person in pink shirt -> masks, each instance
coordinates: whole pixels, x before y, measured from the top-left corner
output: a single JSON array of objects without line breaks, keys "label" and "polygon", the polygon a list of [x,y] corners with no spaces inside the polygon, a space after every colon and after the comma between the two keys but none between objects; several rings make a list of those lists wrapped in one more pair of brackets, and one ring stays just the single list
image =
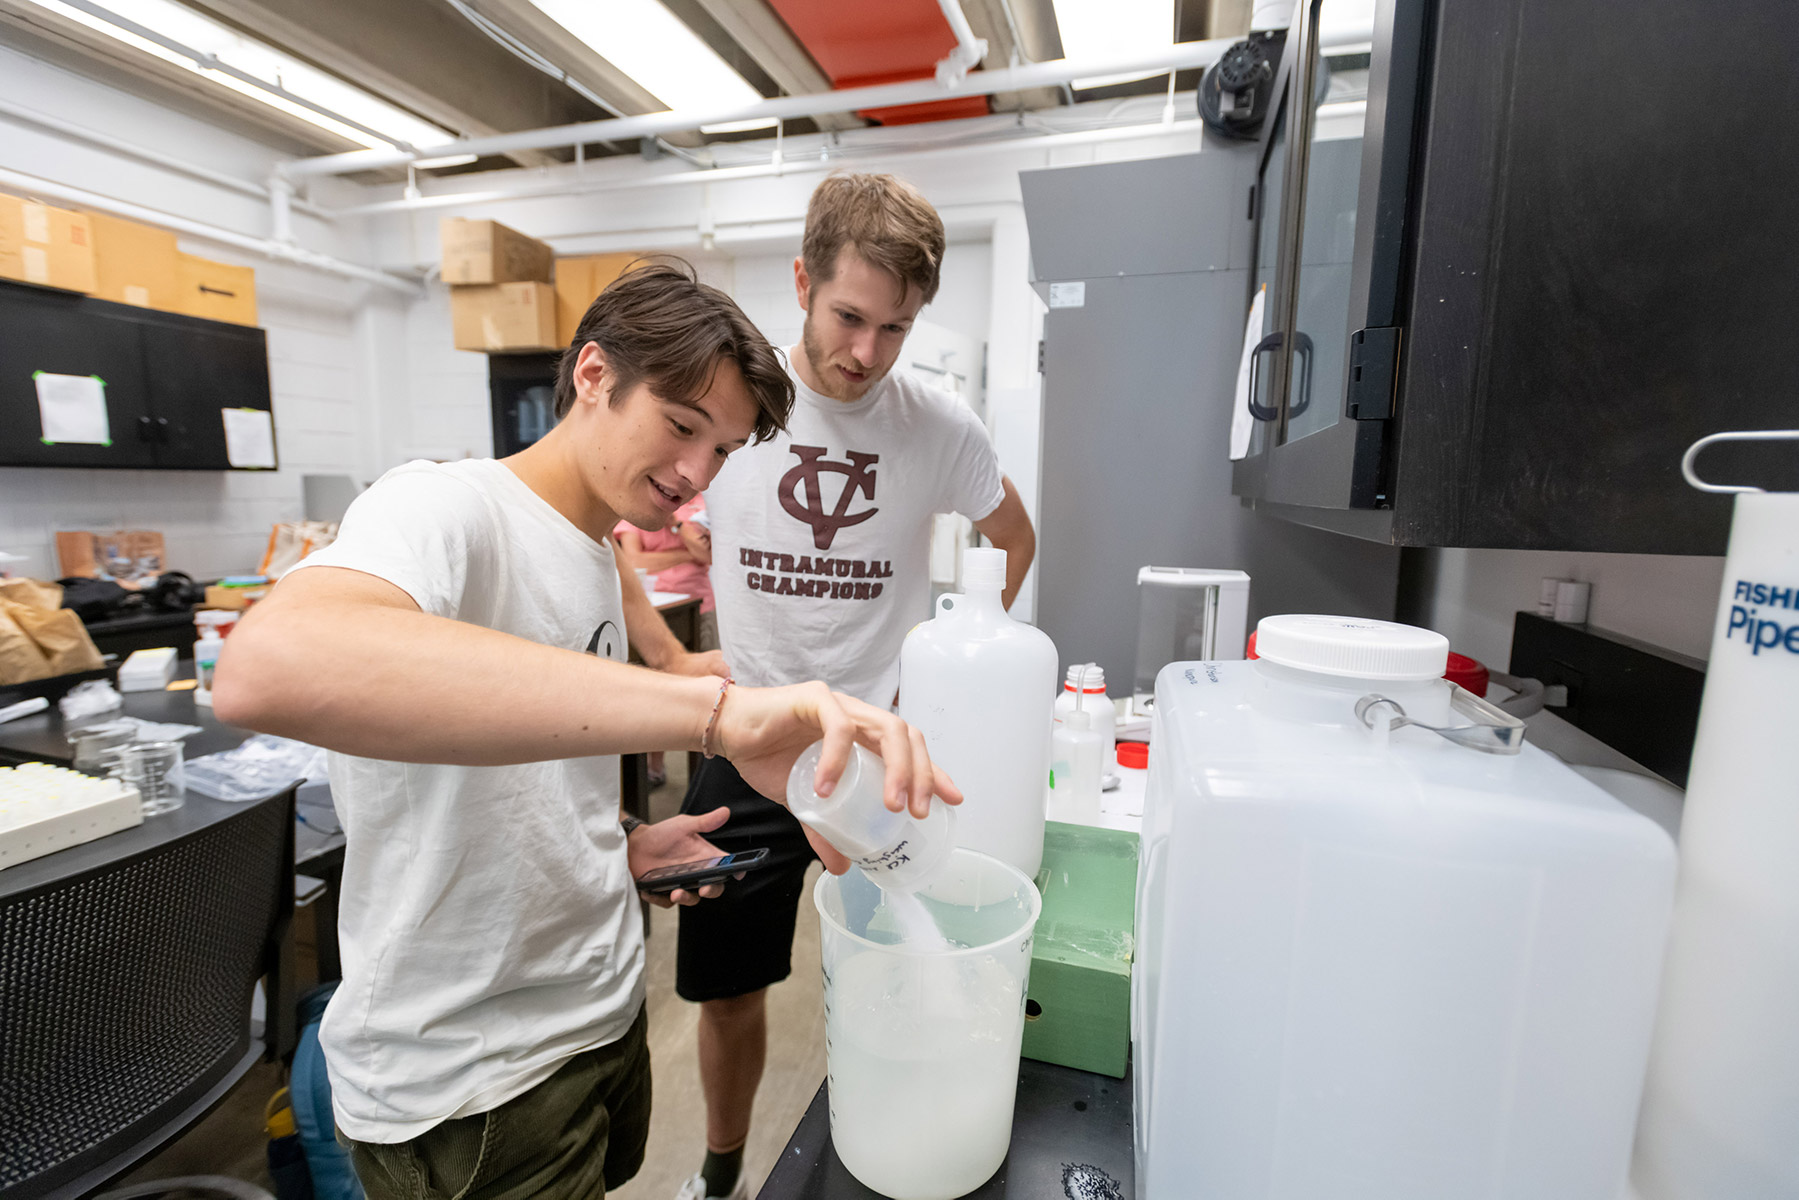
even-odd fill
[{"label": "person in pink shirt", "polygon": [[[627,567],[647,571],[651,584],[645,589],[699,597],[701,603],[694,652],[704,652],[720,648],[713,592],[709,577],[711,541],[703,496],[698,495],[678,509],[667,528],[645,531],[623,520],[613,530]],[[654,751],[650,756],[649,771],[652,787],[666,781],[663,753]]]}]

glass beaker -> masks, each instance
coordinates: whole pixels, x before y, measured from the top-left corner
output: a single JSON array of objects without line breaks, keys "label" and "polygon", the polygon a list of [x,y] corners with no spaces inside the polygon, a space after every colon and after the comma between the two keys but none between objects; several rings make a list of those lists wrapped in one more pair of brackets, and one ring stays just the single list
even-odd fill
[{"label": "glass beaker", "polygon": [[109,721],[77,728],[67,733],[67,739],[72,748],[72,765],[76,770],[92,774],[102,774],[108,770],[112,757],[119,748],[136,741],[136,726],[126,721]]},{"label": "glass beaker", "polygon": [[170,812],[181,807],[185,799],[185,775],[182,743],[170,741],[131,743],[114,749],[110,762],[110,774],[138,791],[144,817]]},{"label": "glass beaker", "polygon": [[918,821],[906,811],[892,812],[883,804],[884,773],[880,759],[860,745],[853,745],[851,758],[830,797],[817,796],[813,783],[824,745],[820,740],[802,752],[790,774],[787,790],[788,807],[798,819],[816,831],[884,887],[905,890],[915,887],[945,861],[954,842],[954,812],[937,797],[933,797],[928,816]]},{"label": "glass beaker", "polygon": [[[914,893],[886,894],[861,872],[821,876],[813,892],[821,923],[831,1132],[837,1155],[857,1180],[892,1200],[951,1200],[982,1186],[998,1169],[1009,1150],[1033,933],[1042,902],[1032,881],[1007,863],[965,848],[956,848],[929,881]],[[921,909],[927,936],[916,935]]]}]

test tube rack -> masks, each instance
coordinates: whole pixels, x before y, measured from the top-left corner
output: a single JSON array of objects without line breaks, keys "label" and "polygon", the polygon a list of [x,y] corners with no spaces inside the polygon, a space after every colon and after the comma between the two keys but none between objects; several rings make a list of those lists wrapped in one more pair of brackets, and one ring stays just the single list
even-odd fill
[{"label": "test tube rack", "polygon": [[0,770],[0,870],[143,823],[139,791],[116,779],[96,777],[46,763],[30,763]]}]

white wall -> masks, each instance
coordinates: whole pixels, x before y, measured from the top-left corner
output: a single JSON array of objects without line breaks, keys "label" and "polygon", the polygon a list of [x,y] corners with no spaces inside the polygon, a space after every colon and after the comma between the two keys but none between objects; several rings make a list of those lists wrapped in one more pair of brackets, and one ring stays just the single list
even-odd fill
[{"label": "white wall", "polygon": [[445,459],[491,456],[493,452],[487,355],[454,349],[451,336],[448,287],[434,282],[425,300],[406,306],[404,343],[393,348],[394,367],[405,372],[406,411],[382,439],[388,466],[418,458]]},{"label": "white wall", "polygon": [[1723,573],[1723,558],[1447,549],[1425,552],[1424,623],[1448,636],[1453,648],[1502,671],[1508,662],[1515,612],[1535,612],[1542,577],[1569,578],[1592,584],[1589,624],[1701,659],[1707,658]]},{"label": "white wall", "polygon": [[[316,472],[346,472],[365,479],[375,460],[369,452],[376,427],[364,393],[362,315],[369,287],[300,267],[257,260],[226,247],[183,238],[184,251],[256,267],[261,324],[266,328],[281,467],[274,473],[121,471],[0,468],[0,549],[27,556],[19,572],[54,578],[53,534],[60,529],[150,528],[164,532],[172,567],[201,577],[248,571],[261,559],[272,522],[302,516],[301,475]],[[193,117],[52,65],[13,46],[0,44],[0,100],[118,136],[246,181],[261,181],[281,155],[276,150]],[[257,198],[57,134],[15,117],[0,114],[0,166],[260,237],[268,235],[268,208]],[[297,213],[296,231],[310,248],[347,257],[365,244],[360,234]]]}]

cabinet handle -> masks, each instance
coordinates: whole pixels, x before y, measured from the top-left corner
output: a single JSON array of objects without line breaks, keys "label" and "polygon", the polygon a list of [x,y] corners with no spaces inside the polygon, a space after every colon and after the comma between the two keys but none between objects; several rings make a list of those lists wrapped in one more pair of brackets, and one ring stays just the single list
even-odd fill
[{"label": "cabinet handle", "polygon": [[1282,332],[1278,330],[1267,335],[1256,345],[1251,355],[1247,402],[1249,411],[1253,418],[1260,421],[1276,421],[1279,416],[1278,408],[1257,404],[1256,396],[1259,358],[1267,351],[1280,349],[1284,340]]},{"label": "cabinet handle", "polygon": [[1310,389],[1312,374],[1313,340],[1302,331],[1294,331],[1295,348],[1300,358],[1301,368],[1299,398],[1299,402],[1288,409],[1289,418],[1299,416],[1309,409],[1311,401]]}]

